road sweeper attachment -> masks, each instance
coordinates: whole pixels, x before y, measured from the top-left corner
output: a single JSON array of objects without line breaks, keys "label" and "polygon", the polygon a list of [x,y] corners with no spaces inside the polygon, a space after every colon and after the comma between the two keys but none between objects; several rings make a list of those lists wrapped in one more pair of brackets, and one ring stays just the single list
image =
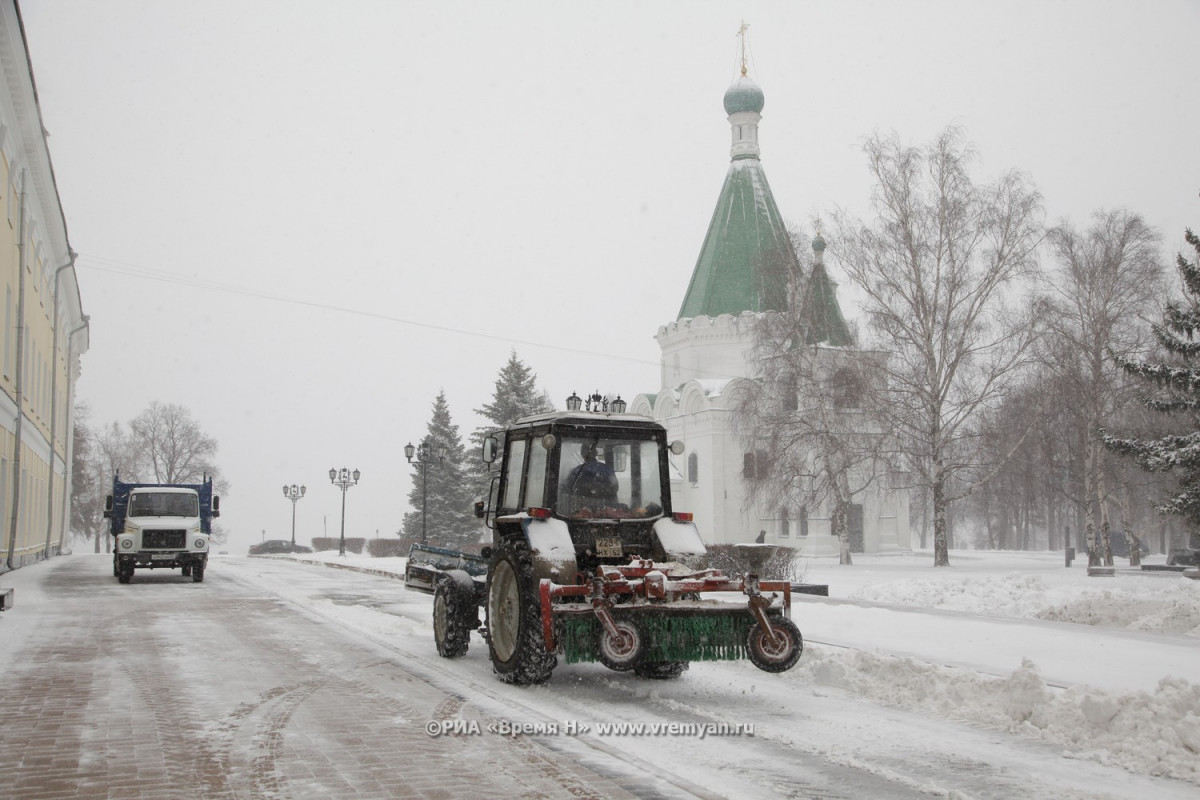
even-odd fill
[{"label": "road sweeper attachment", "polygon": [[[597,661],[610,668],[650,678],[672,678],[682,673],[691,661],[748,659],[765,672],[782,672],[795,665],[803,650],[802,636],[790,617],[792,592],[828,594],[825,587],[759,579],[756,566],[743,575],[727,576],[718,570],[699,568],[706,551],[690,515],[671,511],[669,454],[682,454],[682,443],[667,444],[665,428],[647,418],[604,411],[569,411],[528,417],[483,441],[483,460],[499,464],[487,502],[477,503],[477,513],[493,531],[492,545],[476,555],[415,544],[405,573],[407,587],[434,595],[434,636],[439,654],[451,658],[466,654],[472,630],[479,630],[487,641],[494,670],[502,680],[520,685],[548,680],[561,655],[567,663]],[[747,544],[744,552],[761,564],[777,548]]]}]

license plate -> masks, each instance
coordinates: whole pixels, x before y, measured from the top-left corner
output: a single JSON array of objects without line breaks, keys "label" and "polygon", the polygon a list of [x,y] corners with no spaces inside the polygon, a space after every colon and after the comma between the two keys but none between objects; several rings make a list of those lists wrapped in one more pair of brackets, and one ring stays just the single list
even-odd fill
[{"label": "license plate", "polygon": [[598,538],[595,540],[596,550],[596,556],[604,558],[619,558],[624,555],[621,540],[618,538]]},{"label": "license plate", "polygon": [[153,560],[173,560],[177,555],[173,553],[154,553],[149,557]]}]

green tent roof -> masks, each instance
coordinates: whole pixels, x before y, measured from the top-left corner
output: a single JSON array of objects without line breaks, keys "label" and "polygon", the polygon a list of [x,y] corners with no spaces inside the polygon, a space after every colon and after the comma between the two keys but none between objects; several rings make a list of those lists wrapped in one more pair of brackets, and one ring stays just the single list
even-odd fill
[{"label": "green tent roof", "polygon": [[796,266],[796,257],[760,161],[752,156],[734,160],[730,166],[684,300],[678,318],[767,311],[781,311],[786,308],[788,275]]},{"label": "green tent roof", "polygon": [[836,285],[829,277],[824,267],[821,254],[824,248],[824,241],[819,237],[821,248],[813,247],[817,252],[817,257],[806,285],[799,315],[807,324],[806,344],[826,343],[832,346],[844,347],[852,344],[851,336],[836,297]]}]

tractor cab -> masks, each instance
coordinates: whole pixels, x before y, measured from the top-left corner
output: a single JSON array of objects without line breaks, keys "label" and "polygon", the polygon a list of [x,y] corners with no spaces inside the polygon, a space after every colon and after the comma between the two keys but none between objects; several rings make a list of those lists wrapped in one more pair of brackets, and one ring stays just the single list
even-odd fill
[{"label": "tractor cab", "polygon": [[[521,516],[565,521],[582,568],[613,559],[623,562],[628,555],[651,556],[652,531],[657,520],[671,517],[669,448],[664,427],[647,418],[635,415],[575,411],[551,413],[524,418],[505,431],[488,437],[484,444],[484,461],[501,462],[484,515],[489,527],[512,525]],[[682,443],[677,443],[673,452],[682,452]]]}]

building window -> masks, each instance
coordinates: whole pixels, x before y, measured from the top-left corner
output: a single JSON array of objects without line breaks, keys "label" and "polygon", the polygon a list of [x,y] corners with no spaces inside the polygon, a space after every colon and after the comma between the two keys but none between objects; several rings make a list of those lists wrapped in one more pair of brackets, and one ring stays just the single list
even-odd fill
[{"label": "building window", "polygon": [[694,451],[688,456],[687,467],[687,478],[689,483],[693,486],[698,485],[698,455]]},{"label": "building window", "polygon": [[769,469],[769,464],[767,455],[764,451],[744,452],[743,478],[747,480],[763,480],[768,477]]},{"label": "building window", "polygon": [[831,389],[835,408],[840,409],[857,409],[862,408],[862,396],[864,392],[864,387],[859,375],[855,370],[848,368],[838,369],[833,377]]},{"label": "building window", "polygon": [[798,388],[795,376],[789,374],[781,383],[781,395],[780,401],[782,411],[794,411],[798,410]]},{"label": "building window", "polygon": [[798,512],[798,535],[801,537],[808,537],[808,523],[807,510],[806,506],[801,506]]},{"label": "building window", "polygon": [[780,510],[780,538],[790,538],[790,526],[789,513],[788,509],[785,507]]}]

